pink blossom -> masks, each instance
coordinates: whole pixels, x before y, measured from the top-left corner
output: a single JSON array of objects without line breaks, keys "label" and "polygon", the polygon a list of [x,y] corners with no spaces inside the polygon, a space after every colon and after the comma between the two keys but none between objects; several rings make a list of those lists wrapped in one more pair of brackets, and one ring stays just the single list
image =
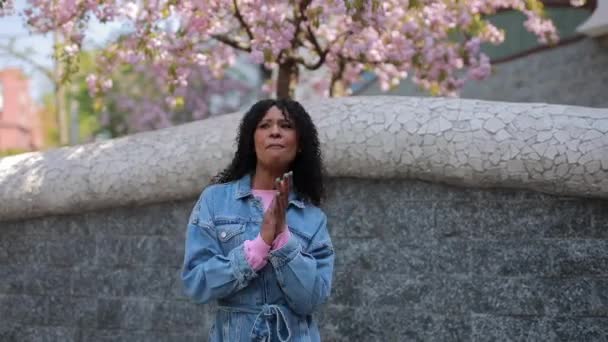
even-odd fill
[{"label": "pink blossom", "polygon": [[[524,27],[535,35],[541,43],[550,43],[558,40],[555,26],[537,8],[540,0],[452,0],[418,1],[418,6],[412,7],[409,0],[358,1],[330,0],[295,1],[273,0],[240,0],[235,3],[231,0],[136,1],[130,0],[28,0],[30,7],[24,13],[30,26],[39,33],[58,29],[65,38],[66,55],[72,59],[82,44],[82,33],[92,17],[103,22],[114,21],[124,23],[133,28],[133,32],[108,45],[98,61],[100,75],[108,75],[124,64],[134,65],[139,70],[144,63],[153,71],[163,92],[169,94],[181,88],[187,88],[193,65],[207,70],[209,78],[221,80],[234,63],[237,52],[249,53],[252,61],[276,70],[280,64],[297,62],[301,80],[309,70],[323,71],[327,79],[336,81],[347,87],[358,80],[363,70],[372,70],[377,74],[383,89],[394,87],[408,75],[421,87],[445,95],[456,95],[466,81],[487,77],[491,69],[489,61],[479,50],[482,43],[499,44],[504,40],[504,33],[488,21],[487,17],[503,9],[519,11],[527,17]],[[449,36],[456,29],[468,38],[457,42]],[[274,72],[274,78],[264,89],[275,89],[278,72]],[[95,81],[99,89],[108,89],[107,81]],[[584,0],[571,0],[573,4],[580,5]],[[167,120],[145,120],[161,124]],[[322,87],[324,92],[333,86],[328,84]],[[470,25],[475,21],[481,21],[481,25]]]},{"label": "pink blossom", "polygon": [[86,77],[86,81],[88,89],[90,94],[94,95],[96,94],[98,90],[98,86],[97,84],[98,80],[96,75],[94,74],[90,74]]}]

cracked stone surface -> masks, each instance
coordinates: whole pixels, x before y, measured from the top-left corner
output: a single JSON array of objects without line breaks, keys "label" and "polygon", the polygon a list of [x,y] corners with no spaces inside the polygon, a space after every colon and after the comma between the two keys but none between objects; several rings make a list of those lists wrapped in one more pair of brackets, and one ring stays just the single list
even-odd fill
[{"label": "cracked stone surface", "polygon": [[[608,198],[608,109],[531,103],[513,103],[458,99],[374,96],[333,99],[303,103],[317,124],[329,176],[369,178],[412,178],[475,187],[505,187],[530,189],[560,195]],[[92,144],[0,158],[0,220],[55,214],[67,214],[81,211],[136,204],[142,204],[195,197],[214,175],[227,165],[233,155],[236,132],[242,112],[174,127]]]}]

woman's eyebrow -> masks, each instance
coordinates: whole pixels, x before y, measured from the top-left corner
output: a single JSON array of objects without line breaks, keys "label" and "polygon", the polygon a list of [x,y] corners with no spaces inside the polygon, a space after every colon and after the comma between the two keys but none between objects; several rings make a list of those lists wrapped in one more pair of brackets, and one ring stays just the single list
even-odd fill
[{"label": "woman's eyebrow", "polygon": [[286,122],[291,123],[292,121],[292,120],[284,118],[272,119],[274,118],[265,118],[267,119],[262,119],[260,122],[260,124],[268,122]]}]

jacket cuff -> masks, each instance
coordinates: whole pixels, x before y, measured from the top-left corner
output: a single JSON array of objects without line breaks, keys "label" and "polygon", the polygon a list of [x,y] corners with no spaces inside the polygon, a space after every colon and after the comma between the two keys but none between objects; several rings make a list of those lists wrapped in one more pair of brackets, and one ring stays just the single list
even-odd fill
[{"label": "jacket cuff", "polygon": [[301,246],[299,242],[295,238],[294,234],[290,234],[290,236],[286,244],[280,248],[270,252],[269,260],[274,268],[280,267],[288,263],[292,260],[299,254],[301,250]]},{"label": "jacket cuff", "polygon": [[247,261],[243,243],[237,247],[230,251],[228,256],[229,258],[232,271],[239,285],[239,289],[246,287],[250,280],[251,280],[259,275],[256,272]]}]

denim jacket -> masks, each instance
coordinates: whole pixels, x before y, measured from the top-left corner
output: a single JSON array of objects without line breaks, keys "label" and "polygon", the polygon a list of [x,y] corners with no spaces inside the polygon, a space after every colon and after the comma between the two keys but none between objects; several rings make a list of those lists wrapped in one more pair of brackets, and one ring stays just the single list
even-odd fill
[{"label": "denim jacket", "polygon": [[214,324],[209,334],[209,341],[276,341],[313,342],[320,341],[318,326],[312,318],[312,313],[330,296],[334,259],[334,250],[326,225],[326,216],[321,209],[307,202],[300,200],[294,192],[290,193],[287,214],[287,224],[292,235],[282,248],[270,252],[269,261],[266,266],[257,272],[253,270],[245,258],[243,242],[254,238],[258,235],[263,217],[263,209],[261,201],[252,195],[250,174],[237,181],[212,185],[204,189],[192,212],[188,223],[182,277],[186,293],[198,303],[218,302],[218,309]]}]

